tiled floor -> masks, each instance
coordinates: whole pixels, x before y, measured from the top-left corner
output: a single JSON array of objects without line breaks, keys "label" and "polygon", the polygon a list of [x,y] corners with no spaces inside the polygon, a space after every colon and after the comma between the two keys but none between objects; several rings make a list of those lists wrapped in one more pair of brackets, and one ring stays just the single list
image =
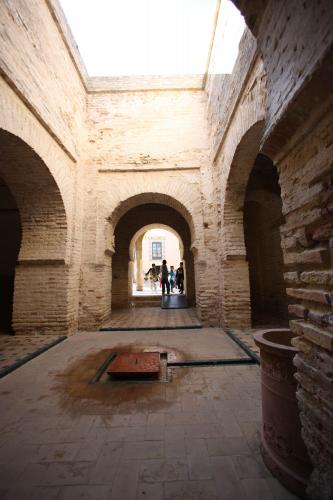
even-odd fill
[{"label": "tiled floor", "polygon": [[179,309],[165,310],[158,307],[145,307],[143,308],[132,308],[128,309],[114,310],[110,319],[103,325],[104,327],[121,328],[135,328],[172,327],[172,328],[176,327],[200,325],[200,322],[197,316],[195,308]]},{"label": "tiled floor", "polygon": [[4,369],[12,365],[19,360],[20,360],[55,341],[59,337],[56,335],[20,335],[16,336],[3,334],[4,335],[0,335],[0,373]]},{"label": "tiled floor", "polygon": [[166,346],[172,352],[181,351],[188,356],[211,356],[215,346],[227,356],[239,356],[241,351],[221,330],[203,330],[164,332],[102,332],[77,334],[0,380],[0,401],[2,409],[0,419],[0,500],[140,500],[295,500],[271,475],[262,462],[259,451],[261,410],[260,393],[260,372],[258,366],[237,366],[186,368],[172,368],[170,383],[150,383],[108,382],[90,385],[88,382],[108,350],[120,345],[145,345],[149,339],[155,344]]}]

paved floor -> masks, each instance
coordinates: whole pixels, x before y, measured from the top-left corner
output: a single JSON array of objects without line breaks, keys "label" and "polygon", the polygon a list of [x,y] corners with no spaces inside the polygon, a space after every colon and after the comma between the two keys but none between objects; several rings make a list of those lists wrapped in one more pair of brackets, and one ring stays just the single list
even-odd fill
[{"label": "paved floor", "polygon": [[260,373],[257,365],[189,368],[172,368],[170,383],[107,382],[94,384],[87,383],[109,350],[118,347],[143,345],[148,341],[168,348],[174,356],[211,356],[212,352],[223,351],[226,356],[239,356],[242,352],[221,331],[208,329],[176,332],[102,332],[77,334],[0,380],[0,401],[2,409],[0,419],[0,500],[140,500],[295,500],[271,475],[263,464],[259,453],[260,431]]},{"label": "paved floor", "polygon": [[18,361],[32,354],[38,350],[45,347],[55,341],[60,336],[54,335],[20,335],[16,336],[12,335],[2,334],[0,336],[0,373]]},{"label": "paved floor", "polygon": [[192,326],[196,325],[200,326],[200,322],[197,316],[195,308],[191,308],[175,310],[163,310],[159,307],[146,307],[142,308],[136,308],[113,310],[111,318],[102,326],[106,327],[109,326],[113,328],[138,328],[169,327],[176,328],[174,327]]}]

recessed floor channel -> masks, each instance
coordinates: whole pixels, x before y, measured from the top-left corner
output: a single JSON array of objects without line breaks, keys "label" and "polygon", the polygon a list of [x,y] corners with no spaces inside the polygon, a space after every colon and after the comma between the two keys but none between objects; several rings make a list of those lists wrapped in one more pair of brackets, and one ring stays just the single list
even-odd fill
[{"label": "recessed floor channel", "polygon": [[255,364],[256,360],[252,358],[233,358],[215,359],[193,360],[173,360],[175,359],[168,360],[168,352],[148,351],[150,352],[120,352],[122,353],[111,352],[97,370],[93,378],[91,379],[90,384],[94,384],[98,382],[105,383],[109,381],[120,382],[118,381],[145,382],[169,382],[171,375],[169,368],[186,367],[214,366],[227,365],[244,365]]}]

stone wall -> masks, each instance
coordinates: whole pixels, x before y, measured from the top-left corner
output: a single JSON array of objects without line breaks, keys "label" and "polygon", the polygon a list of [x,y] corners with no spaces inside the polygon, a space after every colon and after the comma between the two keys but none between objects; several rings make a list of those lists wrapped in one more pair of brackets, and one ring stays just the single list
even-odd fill
[{"label": "stone wall", "polygon": [[[203,195],[203,191],[211,188],[201,182],[206,168],[209,173],[207,121],[205,116],[206,96],[202,91],[140,91],[116,93],[110,92],[90,93],[88,101],[88,117],[89,135],[85,155],[85,196],[84,249],[81,294],[81,325],[86,328],[97,324],[109,314],[111,302],[109,293],[105,293],[105,301],[98,284],[99,279],[110,291],[114,231],[119,220],[128,210],[145,203],[159,203],[175,209],[184,217],[190,229],[191,238],[189,245],[195,256],[196,300],[204,321],[217,322],[216,309],[212,304],[216,302],[216,291],[213,280],[209,291],[204,284],[208,253],[212,251],[205,243],[205,231],[209,230],[210,221],[204,215],[209,209],[210,198]],[[90,286],[86,287],[85,276],[89,277]],[[96,279],[92,276],[96,268]],[[201,293],[204,286],[206,295]],[[93,297],[95,306],[91,306]]]},{"label": "stone wall", "polygon": [[[78,152],[85,133],[85,111],[86,95],[84,85],[66,45],[65,39],[48,4],[41,0],[29,2],[19,0],[15,2],[2,2],[0,8],[1,25],[0,36],[1,40],[0,57],[1,76],[0,81],[0,122],[2,151],[1,174],[15,198],[20,211],[22,223],[22,241],[15,281],[14,314],[15,333],[25,333],[29,331],[69,333],[76,329],[77,321],[78,286],[81,244],[79,207],[81,198],[80,183],[80,158]],[[17,143],[14,149],[11,142]]]},{"label": "stone wall", "polygon": [[74,65],[63,39],[62,34],[58,27],[46,2],[42,0],[17,0],[0,2],[1,29],[0,34],[0,63],[2,74],[29,108],[39,119],[62,148],[74,158],[78,155],[79,139],[82,132],[83,111],[85,106],[85,91],[81,78]]},{"label": "stone wall", "polygon": [[[218,266],[221,270],[218,282],[220,291],[219,304],[219,313],[221,323],[230,327],[251,326],[250,290],[248,266],[244,238],[243,213],[247,183],[255,160],[259,152],[264,126],[266,95],[266,81],[262,61],[257,55],[253,38],[247,31],[243,37],[240,45],[242,50],[236,63],[233,74],[223,77],[214,76],[209,83],[209,105],[207,110],[210,127],[210,139],[212,167],[210,173],[213,179],[215,207],[214,217],[217,224],[217,236]],[[226,114],[220,104],[223,100],[231,105]],[[247,59],[245,65],[243,57],[243,48],[245,53],[253,57],[252,61]],[[235,86],[241,92],[239,96],[234,90]]]},{"label": "stone wall", "polygon": [[[235,326],[234,317],[240,318],[243,326],[250,323],[248,272],[244,242],[243,214],[245,189],[257,153],[264,152],[278,168],[284,220],[280,226],[285,285],[289,298],[289,314],[297,318],[289,323],[298,336],[294,343],[301,350],[295,359],[299,384],[298,394],[304,438],[314,466],[308,493],[310,498],[328,500],[333,496],[332,403],[333,330],[332,325],[332,171],[332,116],[330,106],[332,95],[332,24],[333,4],[327,1],[319,2],[238,2],[256,37],[258,48],[252,64],[243,64],[246,75],[237,76],[244,84],[240,94],[234,99],[228,85],[233,85],[233,76],[211,78],[208,85],[209,99],[208,117],[211,124],[211,150],[213,176],[216,189],[216,213],[221,225],[219,240],[221,271],[221,320],[226,325]],[[233,111],[228,110],[226,120],[220,104],[226,99],[233,104]],[[244,49],[241,45],[242,52],[235,67],[237,73]],[[260,63],[262,71],[256,71]],[[242,44],[247,43],[244,35]]]},{"label": "stone wall", "polygon": [[332,375],[333,355],[333,315],[332,311],[333,295],[332,249],[333,227],[333,199],[332,138],[333,113],[324,113],[311,132],[304,136],[279,162],[280,179],[282,191],[283,207],[286,221],[281,231],[286,269],[285,278],[288,287],[287,292],[291,300],[290,313],[297,318],[290,322],[292,328],[299,336],[295,342],[300,351],[295,360],[299,385],[298,396],[304,435],[311,459],[315,467],[310,490],[311,498],[328,500],[333,495],[333,404],[332,395],[333,379]]}]

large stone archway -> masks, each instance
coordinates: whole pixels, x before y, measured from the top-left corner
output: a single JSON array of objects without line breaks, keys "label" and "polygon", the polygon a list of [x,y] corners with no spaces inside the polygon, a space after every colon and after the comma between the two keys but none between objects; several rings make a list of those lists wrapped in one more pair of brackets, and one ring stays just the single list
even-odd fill
[{"label": "large stone archway", "polygon": [[228,326],[251,326],[250,289],[249,274],[244,237],[243,213],[247,183],[256,157],[259,151],[263,127],[263,122],[259,121],[246,131],[235,150],[229,170],[224,191],[222,195],[221,218],[222,222],[221,235],[221,260],[223,273],[221,285],[222,301],[222,313],[223,323]]},{"label": "large stone archway", "polygon": [[68,288],[69,272],[67,254],[67,238],[68,233],[67,216],[61,193],[58,186],[46,165],[30,146],[16,136],[2,129],[0,133],[1,154],[0,165],[0,175],[14,199],[20,217],[22,238],[15,268],[15,277],[12,324],[14,332],[18,334],[37,333],[66,333],[70,328],[70,317],[68,307]]},{"label": "large stone archway", "polygon": [[131,298],[131,292],[129,270],[129,263],[131,260],[131,244],[133,240],[145,227],[155,225],[160,225],[171,228],[181,238],[183,249],[183,256],[186,266],[187,294],[190,305],[194,305],[195,301],[195,291],[194,260],[191,248],[191,232],[188,224],[183,215],[170,206],[156,203],[142,203],[130,209],[119,218],[114,233],[114,253],[112,261],[112,307],[116,308],[123,307],[127,307]]}]

